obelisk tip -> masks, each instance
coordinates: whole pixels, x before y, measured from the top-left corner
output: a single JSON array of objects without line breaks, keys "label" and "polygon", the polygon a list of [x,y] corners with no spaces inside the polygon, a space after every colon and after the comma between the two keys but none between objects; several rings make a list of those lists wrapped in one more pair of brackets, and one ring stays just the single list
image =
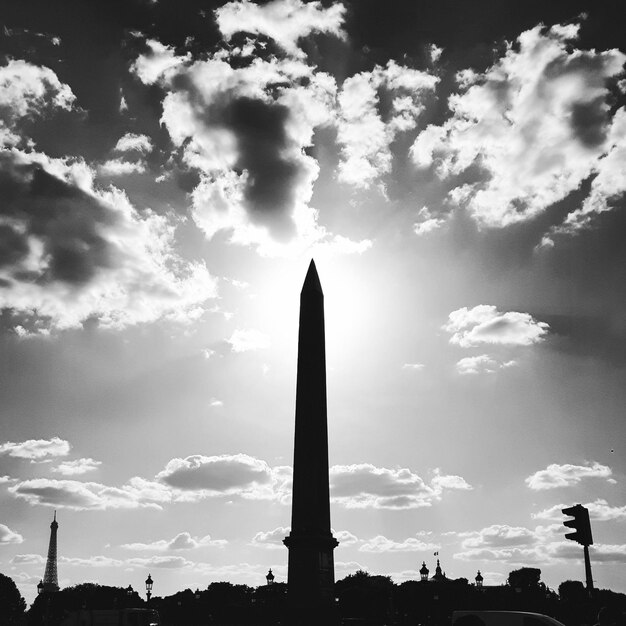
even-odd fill
[{"label": "obelisk tip", "polygon": [[316,268],[314,260],[312,259],[309,266],[304,282],[302,290],[302,293],[314,291],[319,293],[323,295],[323,293],[319,277]]}]

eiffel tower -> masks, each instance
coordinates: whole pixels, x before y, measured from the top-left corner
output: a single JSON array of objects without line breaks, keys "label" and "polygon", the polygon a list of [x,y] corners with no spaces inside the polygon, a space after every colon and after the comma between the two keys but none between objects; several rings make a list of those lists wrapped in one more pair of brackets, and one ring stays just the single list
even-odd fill
[{"label": "eiffel tower", "polygon": [[59,591],[57,568],[57,534],[58,524],[56,520],[56,510],[54,513],[54,518],[50,526],[51,530],[47,559],[43,581],[39,583],[38,588],[40,591],[47,592],[55,592]]}]

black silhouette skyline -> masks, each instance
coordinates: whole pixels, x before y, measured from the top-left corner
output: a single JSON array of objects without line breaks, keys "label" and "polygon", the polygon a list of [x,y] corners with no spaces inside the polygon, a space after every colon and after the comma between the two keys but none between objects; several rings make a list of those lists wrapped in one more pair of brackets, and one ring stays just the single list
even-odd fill
[{"label": "black silhouette skyline", "polygon": [[564,538],[562,509],[579,502],[589,510],[595,544],[589,547],[595,586],[626,592],[624,561],[626,398],[624,211],[626,127],[623,29],[619,2],[412,2],[274,0],[270,2],[24,0],[0,5],[0,572],[14,579],[29,603],[45,570],[50,520],[59,511],[58,585],[62,588],[88,581],[140,590],[149,572],[160,596],[221,581],[258,586],[271,567],[277,584],[287,582],[290,523],[300,287],[312,257],[324,282],[330,500],[336,581],[361,570],[401,581],[419,580],[422,561],[433,571],[437,555],[448,577],[473,579],[480,569],[486,588],[503,584],[512,569],[537,566],[549,588],[574,576],[584,581],[583,548]]}]

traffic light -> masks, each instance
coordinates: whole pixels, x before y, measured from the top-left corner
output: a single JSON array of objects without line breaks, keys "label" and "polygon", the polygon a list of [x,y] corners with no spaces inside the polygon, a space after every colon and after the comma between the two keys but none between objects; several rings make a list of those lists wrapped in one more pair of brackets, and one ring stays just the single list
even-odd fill
[{"label": "traffic light", "polygon": [[575,530],[575,532],[568,533],[564,536],[568,539],[575,541],[584,546],[588,546],[593,544],[589,515],[588,509],[579,504],[574,505],[574,506],[562,509],[562,513],[566,515],[573,516],[574,519],[563,521],[564,525]]}]

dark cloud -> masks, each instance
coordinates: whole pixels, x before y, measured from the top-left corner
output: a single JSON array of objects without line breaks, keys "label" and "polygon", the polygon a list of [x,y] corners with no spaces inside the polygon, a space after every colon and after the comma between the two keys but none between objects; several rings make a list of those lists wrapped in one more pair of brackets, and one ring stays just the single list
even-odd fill
[{"label": "dark cloud", "polygon": [[107,209],[81,189],[46,172],[37,164],[17,164],[9,156],[0,156],[0,195],[3,199],[0,214],[10,222],[0,230],[1,251],[0,256],[0,267],[11,265],[15,267],[12,277],[18,281],[28,279],[28,275],[20,271],[19,263],[25,259],[30,250],[29,239],[35,237],[43,246],[44,265],[31,277],[41,284],[58,281],[74,285],[84,284],[92,278],[99,268],[110,267],[112,262],[107,242],[98,234],[98,225],[111,223],[112,217]]},{"label": "dark cloud", "polygon": [[244,195],[247,207],[253,221],[272,225],[275,234],[292,235],[294,225],[290,215],[295,199],[295,192],[303,174],[301,165],[284,155],[289,142],[286,134],[285,123],[289,116],[289,110],[281,105],[243,97],[235,99],[225,114],[227,124],[236,135],[240,153],[236,167],[249,173]]}]

